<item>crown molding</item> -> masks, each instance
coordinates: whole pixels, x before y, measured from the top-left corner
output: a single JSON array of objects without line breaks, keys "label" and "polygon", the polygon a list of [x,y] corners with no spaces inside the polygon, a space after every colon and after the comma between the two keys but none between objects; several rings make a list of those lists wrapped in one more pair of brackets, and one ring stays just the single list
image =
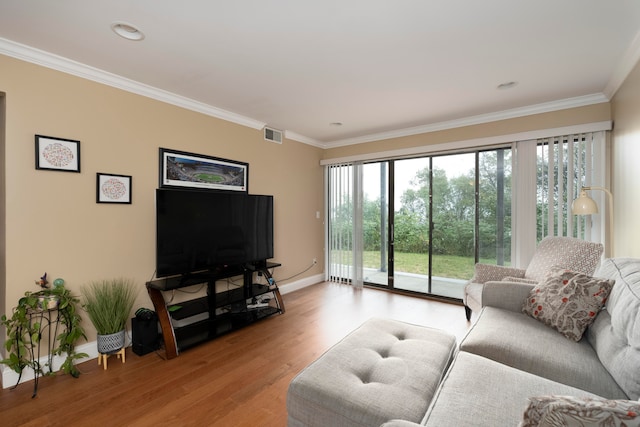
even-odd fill
[{"label": "crown molding", "polygon": [[522,107],[498,112],[479,115],[453,120],[379,133],[358,137],[329,142],[325,144],[325,148],[331,148],[389,139],[445,130],[467,126],[481,124],[549,112],[601,103],[610,101],[603,93],[588,95]]},{"label": "crown molding", "polygon": [[326,144],[315,139],[311,138],[305,136],[291,131],[285,130],[284,132],[285,138],[313,146],[320,148],[327,148]]},{"label": "crown molding", "polygon": [[618,62],[618,66],[615,68],[614,72],[604,90],[604,94],[610,99],[612,98],[636,65],[640,59],[640,33],[639,31],[626,51],[621,61]]},{"label": "crown molding", "polygon": [[[93,81],[156,100],[257,130],[261,130],[267,123],[237,114],[123,77],[63,57],[2,38],[0,38],[0,54],[11,57]],[[622,64],[607,86],[604,93],[600,93],[545,103],[453,120],[345,139],[329,141],[319,141],[291,131],[284,130],[285,138],[323,149],[352,145],[468,126],[530,115],[595,104],[609,101],[607,94],[614,94],[640,57],[640,32],[629,49]]]},{"label": "crown molding", "polygon": [[359,161],[377,161],[427,155],[446,154],[465,151],[471,149],[503,146],[518,141],[524,141],[555,137],[561,135],[568,135],[593,132],[607,131],[611,130],[613,125],[612,121],[595,122],[554,128],[540,129],[515,133],[447,142],[422,146],[418,146],[385,151],[359,154],[341,157],[324,159],[320,161],[320,165],[328,165],[354,162]]},{"label": "crown molding", "polygon": [[103,84],[146,97],[244,126],[259,130],[267,124],[262,122],[203,103],[129,79],[53,54],[5,39],[0,38],[0,54],[18,59]]}]

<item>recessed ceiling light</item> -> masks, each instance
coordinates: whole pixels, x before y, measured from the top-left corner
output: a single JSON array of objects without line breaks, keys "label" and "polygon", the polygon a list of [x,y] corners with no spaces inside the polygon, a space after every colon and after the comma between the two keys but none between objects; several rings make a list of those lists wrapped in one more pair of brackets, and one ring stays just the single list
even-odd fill
[{"label": "recessed ceiling light", "polygon": [[506,82],[498,85],[497,88],[498,89],[504,90],[505,89],[509,89],[515,87],[518,83],[514,81],[509,81],[511,82]]},{"label": "recessed ceiling light", "polygon": [[145,36],[137,27],[132,24],[126,22],[120,21],[116,21],[111,24],[111,29],[118,35],[126,39],[134,41],[139,41],[144,40]]}]

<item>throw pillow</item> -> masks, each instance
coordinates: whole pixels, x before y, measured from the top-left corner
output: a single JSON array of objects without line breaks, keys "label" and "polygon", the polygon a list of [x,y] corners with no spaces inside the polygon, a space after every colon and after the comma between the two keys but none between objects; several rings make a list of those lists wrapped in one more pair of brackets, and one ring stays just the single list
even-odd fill
[{"label": "throw pillow", "polygon": [[579,341],[587,327],[594,321],[596,316],[604,305],[614,284],[614,280],[600,279],[591,277],[584,274],[560,268],[554,267],[550,271],[545,279],[532,289],[522,308],[523,312],[557,330],[569,339]]},{"label": "throw pillow", "polygon": [[555,396],[543,396],[530,398],[519,427],[583,426],[620,427],[624,426],[631,427],[640,427],[640,403],[636,401],[622,400],[608,400],[601,398],[591,398],[585,397],[581,398],[570,396]]}]

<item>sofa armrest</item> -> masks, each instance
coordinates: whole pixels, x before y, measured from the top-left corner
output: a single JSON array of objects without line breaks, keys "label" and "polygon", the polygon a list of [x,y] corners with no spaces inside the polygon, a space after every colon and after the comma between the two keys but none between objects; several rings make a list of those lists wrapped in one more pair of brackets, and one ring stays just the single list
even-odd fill
[{"label": "sofa armrest", "polygon": [[521,312],[523,303],[535,285],[526,283],[499,281],[492,281],[484,284],[482,296],[482,305],[505,309],[516,312]]},{"label": "sofa armrest", "polygon": [[510,282],[514,282],[530,284],[537,285],[535,284],[540,283],[537,280],[524,278],[514,277],[506,277],[501,280],[503,281]]},{"label": "sofa armrest", "polygon": [[386,422],[379,427],[418,427],[422,426],[420,424],[405,420],[401,420],[395,419],[397,420],[391,420]]},{"label": "sofa armrest", "polygon": [[479,263],[475,265],[474,271],[474,275],[470,282],[477,283],[485,283],[491,281],[500,281],[507,277],[524,278],[526,269],[489,264]]}]

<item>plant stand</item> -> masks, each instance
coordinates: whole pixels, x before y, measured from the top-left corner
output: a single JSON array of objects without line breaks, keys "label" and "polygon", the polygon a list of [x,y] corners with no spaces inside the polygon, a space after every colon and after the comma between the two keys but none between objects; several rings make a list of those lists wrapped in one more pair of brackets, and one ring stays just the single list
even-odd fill
[{"label": "plant stand", "polygon": [[[75,348],[76,342],[81,338],[86,338],[76,306],[79,300],[60,284],[53,289],[44,289],[37,292],[26,291],[23,297],[19,299],[17,307],[13,308],[11,315],[4,315],[0,316],[0,322],[6,329],[6,341],[2,345],[8,356],[5,360],[0,357],[0,363],[6,365],[18,374],[16,386],[20,383],[24,368],[30,368],[34,374],[34,389],[33,398],[37,395],[39,378],[44,375],[53,375],[53,368],[54,356],[61,356],[65,358],[59,369],[75,377],[79,376],[80,372],[74,365],[74,361],[89,356],[85,353],[76,353]],[[47,356],[41,359],[41,351],[47,349]]]},{"label": "plant stand", "polygon": [[121,348],[119,351],[105,354],[101,353],[99,353],[98,360],[98,365],[101,365],[103,361],[103,369],[106,370],[107,368],[107,361],[109,357],[110,356],[115,354],[117,357],[122,359],[122,362],[124,365],[125,361],[125,348]]},{"label": "plant stand", "polygon": [[98,353],[99,351],[98,362],[99,365],[104,362],[103,366],[105,371],[107,368],[107,360],[110,355],[116,354],[118,358],[122,357],[122,363],[125,363],[125,330],[123,329],[122,331],[111,334],[104,335],[98,334],[97,339]]},{"label": "plant stand", "polygon": [[[60,313],[55,305],[50,308],[28,310],[29,322],[29,329],[31,330],[33,325],[39,325],[39,329],[37,333],[37,340],[32,340],[31,345],[28,351],[33,365],[34,365],[34,388],[32,398],[35,398],[37,394],[40,376],[52,374],[54,340],[51,338],[57,336],[60,323]],[[48,342],[49,347],[47,351],[48,354],[46,363],[41,367],[39,360],[40,360],[42,336],[46,329],[48,332]],[[18,376],[18,381],[14,387],[18,385],[22,375],[22,370]],[[43,370],[46,366],[47,371]]]}]

